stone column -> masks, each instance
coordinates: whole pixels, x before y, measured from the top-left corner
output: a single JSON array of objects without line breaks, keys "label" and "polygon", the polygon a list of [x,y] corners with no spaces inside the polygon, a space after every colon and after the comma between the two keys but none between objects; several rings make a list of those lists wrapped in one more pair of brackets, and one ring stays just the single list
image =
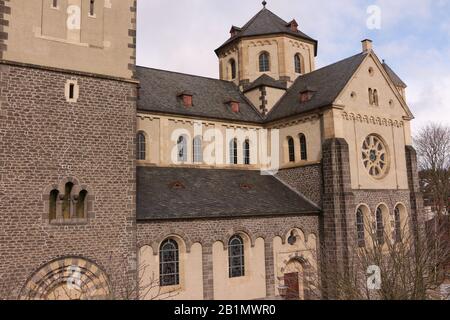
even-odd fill
[{"label": "stone column", "polygon": [[273,237],[269,237],[265,242],[265,248],[264,246],[265,252],[265,262],[266,284],[266,296],[269,297],[274,297],[275,295],[275,282],[274,267],[274,263],[273,242],[269,239],[273,239]]},{"label": "stone column", "polygon": [[202,260],[203,283],[203,292],[204,292],[203,296],[204,300],[214,300],[214,290],[213,267],[213,255],[212,244],[205,244],[202,249],[203,249]]}]

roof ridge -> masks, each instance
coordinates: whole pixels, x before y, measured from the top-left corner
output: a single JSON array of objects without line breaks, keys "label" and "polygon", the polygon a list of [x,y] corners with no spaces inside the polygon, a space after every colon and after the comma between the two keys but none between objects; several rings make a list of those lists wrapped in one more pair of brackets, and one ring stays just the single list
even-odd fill
[{"label": "roof ridge", "polygon": [[175,74],[187,76],[191,77],[200,78],[217,81],[220,82],[228,83],[232,83],[232,82],[225,80],[199,75],[190,74],[182,72],[169,70],[155,68],[151,67],[143,66],[136,66],[136,68],[140,68],[144,69],[157,71]]}]

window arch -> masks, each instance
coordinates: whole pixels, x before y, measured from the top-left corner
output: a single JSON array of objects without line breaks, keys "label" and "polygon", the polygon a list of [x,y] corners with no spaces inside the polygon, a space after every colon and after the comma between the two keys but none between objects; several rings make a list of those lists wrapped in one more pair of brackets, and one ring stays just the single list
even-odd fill
[{"label": "window arch", "polygon": [[49,207],[49,220],[51,221],[56,219],[57,217],[57,204],[59,193],[59,191],[58,190],[54,190],[50,192]]},{"label": "window arch", "polygon": [[303,74],[305,72],[304,69],[304,61],[303,56],[299,53],[297,53],[294,57],[295,72],[299,74]]},{"label": "window arch", "polygon": [[62,217],[65,221],[66,220],[70,219],[72,215],[72,191],[74,184],[70,182],[67,182],[65,186],[65,193],[62,202]]},{"label": "window arch", "polygon": [[237,165],[238,163],[238,151],[237,153],[238,145],[236,137],[235,139],[230,140],[230,147],[229,145],[230,151],[230,164],[234,164]]},{"label": "window arch", "polygon": [[365,230],[364,217],[364,213],[361,207],[360,207],[357,209],[356,218],[357,240],[358,246],[359,248],[365,247]]},{"label": "window arch", "polygon": [[270,71],[270,56],[268,52],[262,52],[259,57],[259,71],[262,72],[266,72]]},{"label": "window arch", "polygon": [[246,139],[243,146],[244,160],[244,164],[246,165],[250,165],[250,142],[247,138],[247,141]]},{"label": "window arch", "polygon": [[186,162],[187,160],[187,140],[186,136],[183,135],[179,137],[177,141],[178,155],[178,161],[181,162]]},{"label": "window arch", "polygon": [[307,144],[306,137],[304,134],[300,134],[299,136],[300,144],[300,148],[301,160],[305,161],[308,159],[307,148]]},{"label": "window arch", "polygon": [[376,211],[376,235],[377,241],[379,245],[383,245],[385,243],[384,230],[383,211],[381,207],[378,207]]},{"label": "window arch", "polygon": [[160,249],[160,285],[161,287],[178,285],[180,281],[179,280],[179,247],[176,241],[171,239],[167,239],[161,244]]},{"label": "window arch", "polygon": [[144,133],[143,132],[139,132],[137,135],[136,150],[137,160],[146,160],[146,137]]},{"label": "window arch", "polygon": [[231,76],[231,79],[236,79],[237,73],[236,67],[236,63],[234,59],[231,59],[229,63]]},{"label": "window arch", "polygon": [[400,207],[398,206],[397,205],[394,211],[394,229],[395,243],[401,243],[402,241],[402,223]]},{"label": "window arch", "polygon": [[288,137],[288,150],[289,162],[295,162],[295,148],[294,139],[292,137]]},{"label": "window arch", "polygon": [[229,241],[228,245],[229,265],[229,277],[232,278],[242,277],[245,276],[245,270],[244,247],[244,242],[242,238],[238,235],[234,235]]},{"label": "window arch", "polygon": [[86,218],[87,204],[87,197],[88,193],[86,190],[82,190],[79,194],[77,199],[76,204],[75,214],[77,219],[82,219]]},{"label": "window arch", "polygon": [[202,163],[203,161],[202,139],[202,137],[200,136],[196,136],[193,141],[193,162],[196,163]]}]

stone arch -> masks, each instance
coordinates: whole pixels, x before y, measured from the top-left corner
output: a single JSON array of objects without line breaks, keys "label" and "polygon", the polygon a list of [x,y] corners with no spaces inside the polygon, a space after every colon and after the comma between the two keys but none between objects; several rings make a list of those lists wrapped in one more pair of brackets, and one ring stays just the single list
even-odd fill
[{"label": "stone arch", "polygon": [[172,229],[166,232],[161,233],[152,241],[143,241],[139,242],[139,246],[137,247],[142,247],[146,245],[152,247],[154,255],[158,255],[160,246],[163,241],[171,238],[179,242],[183,245],[181,247],[186,250],[186,253],[190,253],[193,243],[189,237],[183,231],[176,229]]},{"label": "stone arch", "polygon": [[399,211],[400,217],[400,221],[401,237],[406,239],[410,237],[411,235],[410,217],[408,211],[407,206],[402,202],[397,202],[394,207],[390,214],[391,220],[391,227],[392,235],[393,239],[395,239],[396,231],[396,221],[395,217],[397,208]]},{"label": "stone arch", "polygon": [[288,239],[291,234],[291,232],[296,232],[298,237],[299,235],[301,239],[306,245],[306,234],[303,230],[303,229],[297,226],[292,227],[292,226],[286,228],[281,231],[281,235],[279,235],[282,240],[282,244],[284,245],[287,243]]},{"label": "stone arch", "polygon": [[283,262],[283,266],[281,269],[282,274],[288,273],[293,270],[290,270],[290,266],[297,263],[301,266],[302,270],[298,270],[301,275],[301,281],[300,285],[303,292],[300,292],[299,299],[309,300],[313,299],[316,286],[314,280],[316,274],[314,268],[308,260],[302,255],[298,255],[297,253],[293,253],[286,258]]},{"label": "stone arch", "polygon": [[21,300],[91,300],[110,299],[112,295],[110,283],[107,274],[94,262],[84,258],[78,257],[67,257],[54,260],[40,267],[27,281],[21,291],[19,298]]},{"label": "stone arch", "polygon": [[224,250],[227,250],[229,239],[236,234],[242,236],[248,240],[252,248],[256,245],[255,244],[256,239],[252,232],[247,228],[242,226],[238,228],[236,228],[230,229],[222,238],[215,241],[214,242],[218,241],[222,242],[224,246]]}]

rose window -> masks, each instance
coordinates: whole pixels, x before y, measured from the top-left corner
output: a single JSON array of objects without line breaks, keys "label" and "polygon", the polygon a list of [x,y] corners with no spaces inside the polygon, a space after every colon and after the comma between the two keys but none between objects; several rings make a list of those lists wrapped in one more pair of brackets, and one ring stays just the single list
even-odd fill
[{"label": "rose window", "polygon": [[388,168],[388,153],[384,143],[380,138],[374,135],[369,135],[365,140],[362,147],[362,157],[363,163],[367,171],[372,177],[377,178],[381,178],[385,176],[387,172]]}]

